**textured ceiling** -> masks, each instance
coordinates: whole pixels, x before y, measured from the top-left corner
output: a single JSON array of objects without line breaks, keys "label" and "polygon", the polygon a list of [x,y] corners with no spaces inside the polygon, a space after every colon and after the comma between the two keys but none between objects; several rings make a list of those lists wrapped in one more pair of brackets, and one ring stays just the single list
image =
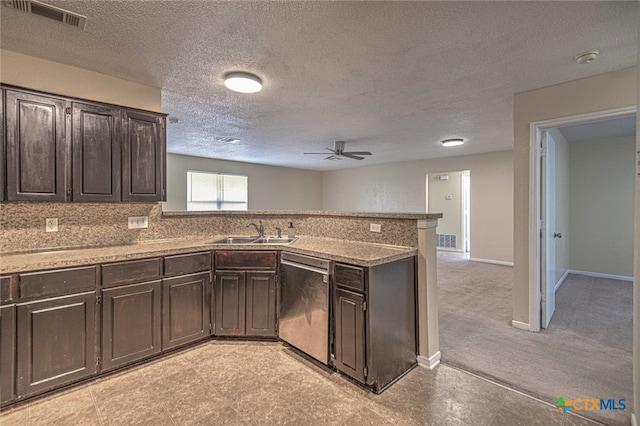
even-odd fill
[{"label": "textured ceiling", "polygon": [[[519,92],[636,65],[637,61],[638,2],[325,2],[321,1],[235,2],[191,1],[51,1],[47,2],[88,16],[85,32],[43,18],[1,7],[1,48],[72,65],[161,88],[164,112],[179,119],[179,123],[168,127],[168,151],[198,156],[321,170],[512,149],[513,143],[513,94]],[[232,70],[245,70],[259,75],[265,83],[262,92],[252,95],[232,93],[222,86],[222,75]],[[371,151],[374,155],[364,160],[323,161],[321,156],[302,155],[333,146],[333,140],[346,140],[346,150]],[[600,49],[598,60],[588,65],[577,65],[572,59],[577,53]],[[468,141],[461,147],[444,149],[438,141],[459,135]],[[217,137],[237,137],[242,141],[232,144],[215,141]]]},{"label": "textured ceiling", "polygon": [[636,119],[635,115],[625,117],[595,121],[587,123],[560,127],[559,130],[568,142],[578,142],[592,140],[607,139],[634,136],[636,133]]}]

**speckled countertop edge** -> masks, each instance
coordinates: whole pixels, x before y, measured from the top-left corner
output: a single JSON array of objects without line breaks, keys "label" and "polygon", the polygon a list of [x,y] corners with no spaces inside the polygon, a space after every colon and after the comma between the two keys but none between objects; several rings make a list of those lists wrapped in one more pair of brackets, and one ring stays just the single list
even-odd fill
[{"label": "speckled countertop edge", "polygon": [[375,218],[402,219],[413,220],[424,220],[439,219],[443,217],[443,213],[387,213],[365,212],[347,212],[306,210],[300,211],[289,211],[285,210],[281,211],[271,210],[250,210],[246,211],[164,211],[161,216],[166,218],[175,217],[204,216],[215,216],[238,215],[249,216],[253,215],[260,216],[281,216],[285,215],[296,216],[325,216]]},{"label": "speckled countertop edge", "polygon": [[0,254],[0,274],[5,275],[15,273],[59,268],[162,256],[209,250],[279,250],[303,254],[361,266],[369,267],[411,257],[417,254],[417,248],[323,238],[302,236],[289,245],[273,244],[208,244],[206,243],[226,236],[210,236],[212,237],[185,238],[149,241],[130,245],[41,251],[29,253]]}]

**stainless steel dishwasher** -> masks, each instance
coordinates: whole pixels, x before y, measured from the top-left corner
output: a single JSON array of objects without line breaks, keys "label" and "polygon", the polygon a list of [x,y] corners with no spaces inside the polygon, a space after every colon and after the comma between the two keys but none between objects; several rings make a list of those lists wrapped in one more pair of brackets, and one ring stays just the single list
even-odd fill
[{"label": "stainless steel dishwasher", "polygon": [[329,350],[329,281],[330,261],[297,254],[283,252],[281,259],[281,281],[279,327],[279,335],[280,339],[328,366],[330,357]]}]

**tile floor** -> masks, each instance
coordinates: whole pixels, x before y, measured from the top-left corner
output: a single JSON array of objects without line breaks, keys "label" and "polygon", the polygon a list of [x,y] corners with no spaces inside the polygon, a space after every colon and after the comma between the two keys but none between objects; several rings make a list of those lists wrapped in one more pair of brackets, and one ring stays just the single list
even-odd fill
[{"label": "tile floor", "polygon": [[0,425],[187,425],[191,424],[212,425],[226,424],[235,425],[287,424],[302,425],[458,425],[593,425],[588,421],[570,414],[564,415],[555,408],[443,364],[433,371],[417,367],[381,395],[369,393],[338,374],[330,372],[310,362],[291,349],[280,343],[258,342],[210,341],[165,358],[11,409],[0,415]]}]

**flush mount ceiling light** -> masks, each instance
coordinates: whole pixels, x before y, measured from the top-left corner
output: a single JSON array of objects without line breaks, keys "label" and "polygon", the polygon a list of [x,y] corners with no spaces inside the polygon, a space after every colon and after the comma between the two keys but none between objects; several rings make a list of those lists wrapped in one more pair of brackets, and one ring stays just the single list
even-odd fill
[{"label": "flush mount ceiling light", "polygon": [[216,141],[228,143],[236,143],[240,142],[240,139],[231,137],[218,137],[217,136]]},{"label": "flush mount ceiling light", "polygon": [[462,145],[464,142],[465,141],[461,138],[451,138],[453,139],[448,139],[441,141],[442,145],[446,147],[452,147]]},{"label": "flush mount ceiling light", "polygon": [[600,51],[596,50],[595,51],[587,52],[582,53],[575,56],[574,59],[578,64],[588,64],[594,61],[597,57]]},{"label": "flush mount ceiling light", "polygon": [[241,93],[254,93],[259,92],[262,88],[262,82],[260,78],[252,74],[244,72],[233,72],[225,74],[224,78],[224,84],[229,89]]}]

